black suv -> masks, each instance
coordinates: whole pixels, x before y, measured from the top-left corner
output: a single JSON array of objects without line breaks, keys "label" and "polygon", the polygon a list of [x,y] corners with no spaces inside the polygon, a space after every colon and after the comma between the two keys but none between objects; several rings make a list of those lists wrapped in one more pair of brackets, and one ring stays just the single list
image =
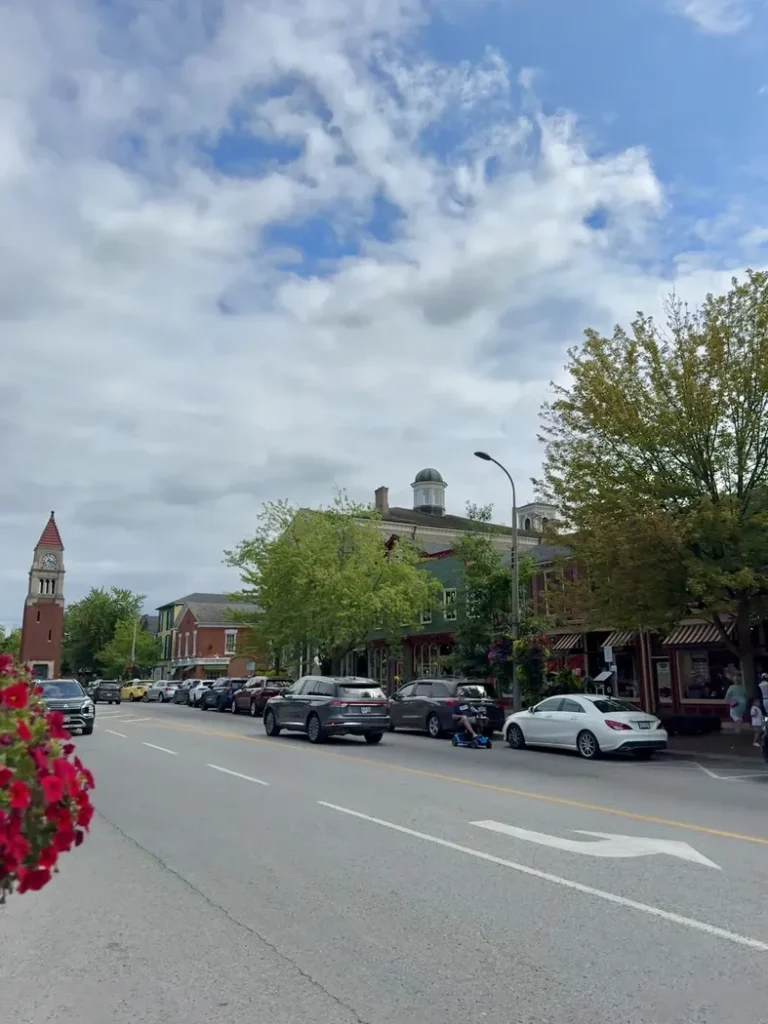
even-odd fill
[{"label": "black suv", "polygon": [[370,679],[358,677],[338,677],[306,676],[301,678],[288,689],[267,701],[264,712],[264,724],[267,735],[276,737],[282,729],[305,732],[311,742],[318,743],[333,735],[362,735],[368,743],[374,744],[380,742],[389,725],[388,703],[385,695],[378,683]]},{"label": "black suv", "polygon": [[100,702],[121,704],[121,683],[109,680],[96,680],[90,690],[90,696],[94,703]]},{"label": "black suv", "polygon": [[214,682],[211,687],[203,691],[198,705],[204,711],[215,707],[220,713],[231,709],[234,694],[247,683],[247,678],[236,678],[222,677]]},{"label": "black suv", "polygon": [[503,704],[491,696],[483,684],[467,679],[444,678],[440,679],[419,679],[399,689],[390,699],[389,707],[392,731],[396,728],[425,731],[434,739],[453,733],[456,727],[453,716],[459,703],[468,703],[485,709],[488,719],[485,731],[489,736],[503,728],[505,713]]}]

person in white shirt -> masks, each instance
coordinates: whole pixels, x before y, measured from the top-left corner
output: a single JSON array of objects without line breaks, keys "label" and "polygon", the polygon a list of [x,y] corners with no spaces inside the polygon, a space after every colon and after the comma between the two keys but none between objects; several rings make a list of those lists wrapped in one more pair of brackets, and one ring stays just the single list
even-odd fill
[{"label": "person in white shirt", "polygon": [[763,710],[761,706],[761,700],[757,697],[753,699],[750,711],[750,718],[753,729],[753,746],[760,747],[762,734],[765,721]]},{"label": "person in white shirt", "polygon": [[760,676],[759,688],[761,693],[763,709],[764,713],[768,714],[768,673],[764,672]]}]

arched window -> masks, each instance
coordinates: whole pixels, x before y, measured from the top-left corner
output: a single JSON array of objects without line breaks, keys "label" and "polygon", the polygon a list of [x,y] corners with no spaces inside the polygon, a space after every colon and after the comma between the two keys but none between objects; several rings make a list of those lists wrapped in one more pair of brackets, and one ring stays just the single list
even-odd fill
[{"label": "arched window", "polygon": [[524,528],[527,532],[531,530],[531,519],[527,517],[526,518],[524,522]]}]

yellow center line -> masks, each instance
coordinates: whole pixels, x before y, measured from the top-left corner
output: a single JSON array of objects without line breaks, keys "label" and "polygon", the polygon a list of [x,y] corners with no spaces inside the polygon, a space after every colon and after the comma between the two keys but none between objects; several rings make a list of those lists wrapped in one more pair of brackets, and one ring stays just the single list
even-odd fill
[{"label": "yellow center line", "polygon": [[391,771],[508,795],[531,800],[622,817],[627,819],[701,833],[706,835],[768,846],[768,839],[630,811],[618,808],[594,804],[569,798],[516,789],[511,787],[400,765],[357,757],[321,748],[294,745],[276,748],[273,739],[247,736],[227,730],[200,727],[179,723],[150,723],[143,723],[147,727],[174,730],[260,744],[269,744],[274,749],[313,754],[351,762],[357,765],[373,766]]}]

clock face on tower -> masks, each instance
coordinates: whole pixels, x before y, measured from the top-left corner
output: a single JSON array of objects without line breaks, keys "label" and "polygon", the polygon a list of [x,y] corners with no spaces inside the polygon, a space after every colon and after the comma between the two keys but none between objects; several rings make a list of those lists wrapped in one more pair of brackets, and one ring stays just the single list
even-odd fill
[{"label": "clock face on tower", "polygon": [[56,555],[49,552],[48,554],[44,555],[41,561],[42,568],[47,569],[56,569],[58,565],[58,559]]}]

